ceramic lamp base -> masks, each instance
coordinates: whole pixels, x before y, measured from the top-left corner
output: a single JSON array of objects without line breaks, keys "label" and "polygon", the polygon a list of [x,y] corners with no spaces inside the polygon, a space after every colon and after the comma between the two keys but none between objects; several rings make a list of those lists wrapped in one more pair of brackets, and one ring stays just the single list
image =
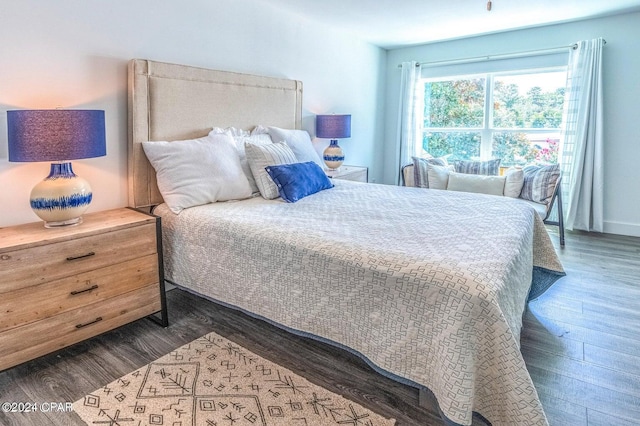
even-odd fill
[{"label": "ceramic lamp base", "polygon": [[338,144],[338,140],[331,140],[330,144],[323,152],[323,160],[326,166],[331,170],[335,170],[339,168],[343,164],[345,157],[342,148]]},{"label": "ceramic lamp base", "polygon": [[45,222],[44,226],[48,228],[76,225],[82,222],[81,216],[87,209],[92,199],[92,192],[89,183],[84,179],[74,174],[70,162],[65,163],[52,163],[50,173],[45,179],[37,184],[31,191],[30,204],[35,214]]}]

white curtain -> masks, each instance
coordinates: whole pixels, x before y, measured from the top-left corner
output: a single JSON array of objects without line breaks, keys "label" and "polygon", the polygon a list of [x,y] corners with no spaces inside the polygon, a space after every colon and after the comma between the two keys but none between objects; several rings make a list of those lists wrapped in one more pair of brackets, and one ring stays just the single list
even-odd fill
[{"label": "white curtain", "polygon": [[575,49],[570,52],[568,68],[563,121],[563,133],[560,156],[563,183],[566,217],[565,224],[567,228],[603,232],[603,128],[602,83],[602,52],[605,41],[601,38],[578,42]]},{"label": "white curtain", "polygon": [[398,185],[401,181],[401,170],[403,166],[412,162],[412,156],[417,155],[421,139],[421,122],[422,113],[421,108],[422,102],[421,97],[418,91],[419,82],[421,77],[421,67],[419,63],[413,61],[409,62],[403,62],[401,66],[401,74],[400,97],[398,119],[398,139],[400,143]]}]

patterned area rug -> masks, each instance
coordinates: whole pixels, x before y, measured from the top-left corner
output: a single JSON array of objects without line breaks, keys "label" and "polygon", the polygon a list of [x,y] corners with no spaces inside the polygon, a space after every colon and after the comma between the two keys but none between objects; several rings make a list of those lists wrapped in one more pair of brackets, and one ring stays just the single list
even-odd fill
[{"label": "patterned area rug", "polygon": [[195,426],[252,426],[353,425],[363,426],[394,425],[395,421],[384,418],[357,404],[314,384],[286,369],[260,357],[214,333],[210,333],[113,382],[75,402],[74,409],[87,424],[144,426],[142,425]]}]

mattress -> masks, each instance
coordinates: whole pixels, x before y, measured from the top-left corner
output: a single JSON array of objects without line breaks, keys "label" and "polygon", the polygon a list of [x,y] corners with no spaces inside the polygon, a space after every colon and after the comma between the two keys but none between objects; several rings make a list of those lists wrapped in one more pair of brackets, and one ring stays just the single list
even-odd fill
[{"label": "mattress", "polygon": [[475,411],[495,425],[547,425],[546,418],[518,346],[522,317],[533,281],[536,297],[564,273],[541,219],[529,205],[504,197],[362,183],[336,180],[334,187],[292,203],[258,197],[241,201],[211,204],[187,209],[176,216],[163,204],[153,211],[162,217],[165,275],[168,280],[199,294],[269,320],[291,330],[342,346],[357,353],[383,374],[432,390],[448,423],[469,424]]}]

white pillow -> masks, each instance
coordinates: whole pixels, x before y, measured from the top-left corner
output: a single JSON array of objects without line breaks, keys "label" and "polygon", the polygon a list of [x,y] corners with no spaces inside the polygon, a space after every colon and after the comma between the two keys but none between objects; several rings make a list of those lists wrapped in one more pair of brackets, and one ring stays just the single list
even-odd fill
[{"label": "white pillow", "polygon": [[239,154],[240,162],[243,171],[251,187],[253,193],[258,193],[259,189],[256,183],[247,160],[245,150],[245,143],[251,143],[257,145],[263,145],[273,143],[270,137],[267,133],[255,134],[251,134],[247,131],[231,127],[224,129],[214,127],[210,134],[217,134],[221,133],[228,134],[232,136]]},{"label": "white pillow", "polygon": [[511,167],[505,172],[504,176],[506,177],[504,192],[504,196],[515,198],[519,198],[522,188],[524,184],[524,172],[522,168]]},{"label": "white pillow", "polygon": [[234,127],[220,128],[222,127],[213,127],[210,133],[218,134],[223,133],[227,133],[231,135],[232,137],[241,136],[249,136],[250,132],[246,130]]},{"label": "white pillow", "polygon": [[268,199],[274,199],[279,197],[278,188],[264,168],[268,166],[297,163],[298,162],[293,152],[285,142],[279,142],[266,145],[257,145],[249,143],[245,143],[245,149],[248,162],[256,183],[263,198]]},{"label": "white pillow", "polygon": [[446,190],[448,185],[449,175],[450,171],[448,167],[444,166],[440,166],[427,163],[428,185],[430,189],[435,189]]},{"label": "white pillow", "polygon": [[273,142],[279,142],[284,141],[291,149],[299,162],[313,161],[314,162],[324,169],[325,165],[314,148],[309,135],[305,130],[289,130],[276,127],[268,127],[267,130]]},{"label": "white pillow", "polygon": [[233,139],[227,134],[211,134],[206,137],[197,139],[170,142],[164,141],[142,142],[145,154],[156,171],[158,187],[165,201],[171,210],[178,215],[184,208],[215,202],[247,198],[251,196],[251,188],[242,170],[239,157]]},{"label": "white pillow", "polygon": [[257,125],[251,132],[251,136],[256,135],[268,134],[268,128],[261,125]]},{"label": "white pillow", "polygon": [[474,193],[479,193],[503,196],[504,192],[506,177],[504,176],[495,176],[450,172],[448,180],[447,190]]}]

